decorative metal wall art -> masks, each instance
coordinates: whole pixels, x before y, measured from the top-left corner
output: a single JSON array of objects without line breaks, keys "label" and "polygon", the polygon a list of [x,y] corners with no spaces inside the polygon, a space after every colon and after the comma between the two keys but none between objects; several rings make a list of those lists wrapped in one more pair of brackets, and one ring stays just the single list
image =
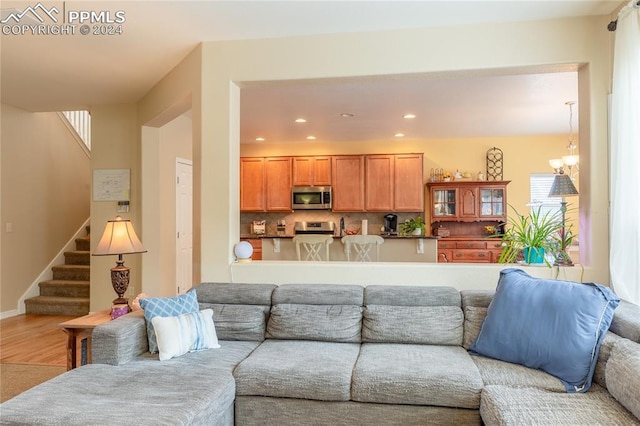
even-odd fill
[{"label": "decorative metal wall art", "polygon": [[486,171],[488,181],[503,181],[503,152],[500,148],[493,147],[487,151],[486,156]]}]

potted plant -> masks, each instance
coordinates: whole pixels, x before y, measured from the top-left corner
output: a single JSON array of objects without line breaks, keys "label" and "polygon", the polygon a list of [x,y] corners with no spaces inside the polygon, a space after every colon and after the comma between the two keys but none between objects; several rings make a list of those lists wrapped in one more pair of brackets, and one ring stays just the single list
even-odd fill
[{"label": "potted plant", "polygon": [[405,235],[425,235],[425,224],[422,217],[418,216],[418,217],[407,220],[400,224],[400,231]]},{"label": "potted plant", "polygon": [[514,263],[521,251],[523,253],[525,263],[532,264],[545,262],[550,268],[551,264],[545,259],[545,254],[554,252],[557,246],[557,240],[554,239],[562,225],[560,213],[550,211],[542,212],[540,207],[533,209],[529,215],[523,215],[518,212],[511,206],[515,214],[508,218],[508,222],[502,237],[503,249],[498,263]]}]

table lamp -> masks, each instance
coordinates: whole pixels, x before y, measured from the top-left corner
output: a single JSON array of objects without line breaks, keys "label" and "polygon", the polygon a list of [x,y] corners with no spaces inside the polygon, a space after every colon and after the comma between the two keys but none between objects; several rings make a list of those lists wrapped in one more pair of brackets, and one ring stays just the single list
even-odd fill
[{"label": "table lamp", "polygon": [[123,254],[129,254],[142,253],[146,252],[142,244],[136,234],[130,220],[126,220],[119,216],[114,220],[107,221],[104,232],[93,254],[95,256],[118,255],[117,266],[111,269],[111,279],[113,288],[118,297],[113,300],[112,317],[115,310],[125,310],[127,314],[130,310],[128,303],[128,299],[124,297],[129,284],[130,269],[124,265]]},{"label": "table lamp", "polygon": [[563,197],[570,196],[579,195],[579,194],[570,177],[563,173],[562,169],[560,169],[559,173],[555,175],[554,180],[548,197],[561,197],[561,243],[560,241],[561,246],[556,256],[554,263],[557,266],[573,266],[573,263],[569,255],[566,251],[565,216],[567,209],[567,203]]}]

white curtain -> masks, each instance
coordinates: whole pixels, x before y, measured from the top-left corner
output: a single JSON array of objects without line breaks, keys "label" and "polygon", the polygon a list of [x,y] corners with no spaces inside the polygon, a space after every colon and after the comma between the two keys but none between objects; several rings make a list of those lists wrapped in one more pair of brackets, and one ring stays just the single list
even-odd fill
[{"label": "white curtain", "polygon": [[615,37],[613,83],[611,111],[610,183],[611,205],[610,228],[610,266],[612,286],[618,297],[640,305],[640,8],[637,0],[632,0],[620,11]]}]

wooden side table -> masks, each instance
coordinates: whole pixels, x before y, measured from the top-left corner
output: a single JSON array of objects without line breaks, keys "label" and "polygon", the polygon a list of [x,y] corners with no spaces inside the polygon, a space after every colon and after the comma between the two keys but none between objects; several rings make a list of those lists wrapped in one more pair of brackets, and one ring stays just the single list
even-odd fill
[{"label": "wooden side table", "polygon": [[75,369],[78,365],[77,358],[77,345],[78,339],[81,339],[82,344],[80,365],[87,363],[91,363],[91,336],[94,328],[99,325],[111,320],[110,309],[101,311],[77,318],[58,324],[68,336],[67,341],[67,370]]}]

